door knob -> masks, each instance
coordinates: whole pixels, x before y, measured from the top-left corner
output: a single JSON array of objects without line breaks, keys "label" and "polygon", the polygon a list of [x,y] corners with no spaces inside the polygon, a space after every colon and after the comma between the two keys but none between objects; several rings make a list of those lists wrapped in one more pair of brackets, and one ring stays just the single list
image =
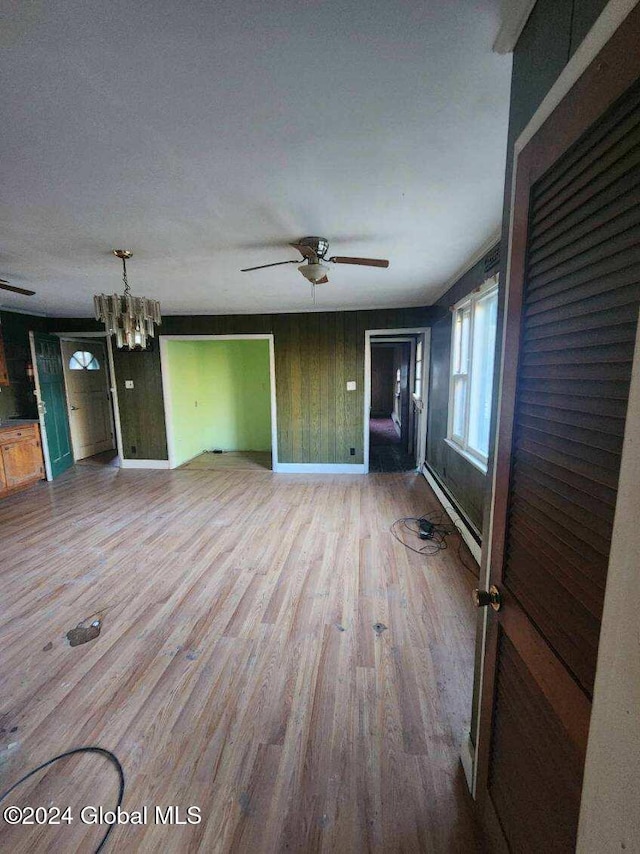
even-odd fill
[{"label": "door knob", "polygon": [[488,591],[476,589],[473,591],[472,596],[474,604],[478,607],[485,607],[489,605],[496,611],[500,610],[502,603],[501,595],[498,589],[495,585],[492,585]]},{"label": "door knob", "polygon": [[79,410],[78,409],[78,407],[74,405],[71,405],[70,409],[73,411]]}]

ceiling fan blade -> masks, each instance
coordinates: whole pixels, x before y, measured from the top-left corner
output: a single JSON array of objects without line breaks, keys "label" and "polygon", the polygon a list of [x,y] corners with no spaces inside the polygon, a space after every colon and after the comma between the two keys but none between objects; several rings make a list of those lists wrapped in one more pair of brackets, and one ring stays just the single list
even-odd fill
[{"label": "ceiling fan blade", "polygon": [[389,261],[385,259],[381,259],[361,258],[345,256],[335,256],[328,259],[331,262],[336,263],[367,266],[386,268],[389,268]]},{"label": "ceiling fan blade", "polygon": [[19,294],[30,296],[35,295],[37,292],[30,290],[11,285],[4,280],[0,280],[0,288],[5,290]]},{"label": "ceiling fan blade", "polygon": [[262,265],[241,269],[241,272],[245,272],[257,270],[262,269],[288,264],[300,264],[299,260],[290,260],[288,261],[278,262]]},{"label": "ceiling fan blade", "polygon": [[303,244],[290,244],[290,246],[298,251],[303,257],[313,261],[317,261],[317,254],[313,247]]}]

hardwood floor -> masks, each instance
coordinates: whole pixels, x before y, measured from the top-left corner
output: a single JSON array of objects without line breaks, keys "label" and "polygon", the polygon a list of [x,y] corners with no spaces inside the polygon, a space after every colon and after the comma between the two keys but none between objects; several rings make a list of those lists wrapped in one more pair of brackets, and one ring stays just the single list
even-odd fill
[{"label": "hardwood floor", "polygon": [[113,449],[104,451],[85,458],[81,460],[76,460],[76,465],[86,465],[109,466],[119,467],[119,462],[118,453],[116,449]]},{"label": "hardwood floor", "polygon": [[272,457],[271,452],[255,451],[226,451],[221,454],[206,452],[192,459],[180,466],[181,470],[208,470],[212,471],[225,470],[237,470],[272,471]]},{"label": "hardwood floor", "polygon": [[[4,791],[29,769],[72,747],[96,744],[116,752],[126,772],[125,811],[150,806],[147,826],[116,825],[105,851],[302,852],[472,852],[482,849],[459,762],[459,742],[470,711],[475,618],[469,597],[475,579],[458,562],[455,545],[431,559],[409,552],[387,532],[393,519],[438,506],[423,477],[414,475],[312,476],[200,471],[132,471],[82,466],[51,484],[44,483],[0,503],[2,618],[0,629],[0,788]],[[72,806],[73,823],[56,827],[1,827],[2,851],[94,850],[106,826],[82,825],[79,811],[85,804],[113,808],[117,795],[117,774],[104,758],[89,756],[62,760],[24,784],[1,805]],[[153,805],[201,809],[200,825],[154,826]],[[101,635],[84,645],[70,647],[65,635],[72,627],[102,618]]]}]

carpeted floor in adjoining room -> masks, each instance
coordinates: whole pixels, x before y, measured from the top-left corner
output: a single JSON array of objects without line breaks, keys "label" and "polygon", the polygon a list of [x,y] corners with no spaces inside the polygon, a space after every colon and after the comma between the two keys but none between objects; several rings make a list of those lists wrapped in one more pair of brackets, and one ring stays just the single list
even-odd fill
[{"label": "carpeted floor in adjoining room", "polygon": [[379,473],[407,472],[416,469],[415,458],[404,450],[401,439],[391,418],[373,418],[369,420],[370,430],[369,471]]},{"label": "carpeted floor in adjoining room", "polygon": [[396,445],[401,443],[401,438],[392,419],[388,418],[371,418],[369,422],[370,438],[371,445],[388,445],[392,444]]}]

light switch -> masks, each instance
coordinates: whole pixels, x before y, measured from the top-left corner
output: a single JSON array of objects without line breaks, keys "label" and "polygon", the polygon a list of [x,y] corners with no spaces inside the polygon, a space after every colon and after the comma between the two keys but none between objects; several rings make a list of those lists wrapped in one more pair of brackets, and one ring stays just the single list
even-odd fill
[{"label": "light switch", "polygon": [[346,386],[347,391],[355,391],[356,389],[356,381],[347,381]]},{"label": "light switch", "polygon": [[125,380],[125,389],[134,389],[134,381],[132,380]]}]

